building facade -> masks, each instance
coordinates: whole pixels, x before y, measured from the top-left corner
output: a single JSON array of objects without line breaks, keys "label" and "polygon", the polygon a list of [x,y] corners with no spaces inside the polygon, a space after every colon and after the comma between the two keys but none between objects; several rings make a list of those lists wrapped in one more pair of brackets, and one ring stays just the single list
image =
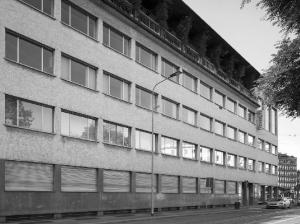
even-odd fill
[{"label": "building facade", "polygon": [[[2,55],[0,62],[1,71],[0,80],[0,181],[0,216],[2,221],[12,216],[38,214],[54,214],[58,217],[74,212],[96,212],[100,215],[107,211],[149,209],[151,186],[151,157],[152,141],[155,147],[154,158],[154,174],[155,208],[159,210],[168,207],[201,207],[232,204],[240,199],[245,206],[276,195],[278,158],[277,153],[277,113],[275,109],[262,107],[244,86],[251,85],[256,76],[249,73],[242,77],[243,84],[229,77],[212,63],[165,29],[141,11],[131,9],[125,1],[100,0],[80,1],[43,0],[40,4],[25,0],[2,0],[0,4],[0,51]],[[154,85],[179,69],[182,74],[160,84],[152,97],[151,91]],[[155,104],[154,119],[155,138],[151,138],[151,106]],[[238,53],[234,53],[248,68],[253,69]],[[225,41],[218,36],[217,40],[231,49]],[[185,8],[184,2],[178,1]]]},{"label": "building facade", "polygon": [[297,184],[297,157],[291,156],[290,156],[286,154],[279,153],[278,156],[279,162],[278,173],[279,183],[278,181],[279,187],[280,187],[283,194],[290,195],[294,195],[294,189]]}]

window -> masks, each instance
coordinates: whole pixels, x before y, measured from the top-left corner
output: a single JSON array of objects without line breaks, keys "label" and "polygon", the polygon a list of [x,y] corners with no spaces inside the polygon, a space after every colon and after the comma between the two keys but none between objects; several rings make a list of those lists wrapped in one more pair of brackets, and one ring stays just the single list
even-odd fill
[{"label": "window", "polygon": [[37,43],[34,41],[27,39],[22,38],[24,37],[19,37],[15,34],[9,33],[11,32],[6,32],[5,39],[5,56],[7,59],[12,60],[16,62],[44,72],[46,73],[53,74],[53,57],[54,59],[53,52],[54,50]]},{"label": "window", "polygon": [[108,122],[104,121],[103,127],[104,131],[103,141],[106,143],[122,146],[129,147],[131,146],[130,135],[130,128],[113,123]]},{"label": "window", "polygon": [[227,166],[234,167],[236,167],[236,156],[232,154],[227,154]]},{"label": "window", "polygon": [[163,154],[175,156],[178,156],[178,140],[173,139],[166,137],[161,137],[161,153]]},{"label": "window", "polygon": [[221,122],[217,121],[215,121],[215,132],[216,134],[224,136],[225,134],[225,124]]},{"label": "window", "polygon": [[62,1],[61,4],[61,19],[63,23],[74,28],[75,29],[95,39],[97,39],[97,21],[96,17],[95,17],[78,7],[73,5],[66,1]]},{"label": "window", "polygon": [[186,88],[194,92],[196,92],[197,86],[197,79],[191,75],[186,72],[183,72],[182,81],[183,82],[182,85]]},{"label": "window", "polygon": [[265,173],[270,173],[270,164],[266,163],[265,164]]},{"label": "window", "polygon": [[249,134],[248,135],[248,144],[252,146],[254,146],[254,141],[255,137]]},{"label": "window", "polygon": [[183,106],[182,109],[182,114],[183,114],[182,118],[184,122],[192,125],[196,126],[196,122],[197,112],[193,110],[189,109],[188,108]]},{"label": "window", "polygon": [[214,98],[214,102],[219,105],[219,106],[224,107],[225,103],[225,96],[219,92],[217,91],[215,91]]},{"label": "window", "polygon": [[263,162],[260,162],[259,160],[258,165],[258,172],[263,172]]},{"label": "window", "polygon": [[270,129],[270,113],[269,108],[265,108],[264,113],[265,117],[264,115],[265,119],[264,126],[265,130],[269,131]]},{"label": "window", "polygon": [[96,68],[86,64],[78,60],[74,59],[72,59],[66,56],[62,56],[61,67],[61,77],[64,79],[72,82],[86,87],[92,89],[96,90],[96,79],[97,81],[96,74]]},{"label": "window", "polygon": [[277,166],[273,165],[271,167],[271,174],[275,175],[276,173],[276,167]]},{"label": "window", "polygon": [[236,128],[229,126],[227,126],[227,137],[233,140],[237,139],[236,138]]},{"label": "window", "polygon": [[272,145],[271,148],[271,153],[275,155],[277,154],[277,147],[274,145]]},{"label": "window", "polygon": [[246,141],[246,133],[242,131],[239,131],[238,134],[238,138],[239,142],[244,143],[245,145]]},{"label": "window", "polygon": [[211,87],[206,84],[202,82],[200,82],[200,96],[201,96],[209,100],[211,100],[212,96],[212,87]]},{"label": "window", "polygon": [[103,29],[103,44],[123,54],[128,57],[130,57],[130,38],[126,36],[122,33],[109,26],[106,24],[104,24]]},{"label": "window", "polygon": [[149,68],[155,71],[157,70],[157,54],[153,52],[147,48],[137,43],[136,46],[136,61]]},{"label": "window", "polygon": [[278,133],[276,133],[277,125],[277,112],[276,110],[272,108],[271,111],[271,133],[276,134]]},{"label": "window", "polygon": [[248,121],[249,121],[253,123],[255,123],[255,113],[249,110],[248,111]]},{"label": "window", "polygon": [[200,161],[211,163],[212,154],[212,150],[210,148],[202,147],[201,145],[200,150]]},{"label": "window", "polygon": [[53,132],[53,120],[54,108],[37,103],[20,99],[11,96],[5,95],[5,124],[19,127],[42,131],[47,132]]},{"label": "window", "polygon": [[53,16],[53,0],[38,0],[40,1],[32,0],[20,0],[23,2],[37,9],[42,12],[51,16]]},{"label": "window", "polygon": [[225,153],[221,151],[215,150],[215,164],[221,165],[225,165],[224,161],[224,157]]},{"label": "window", "polygon": [[198,147],[194,144],[189,143],[185,142],[183,142],[182,145],[182,150],[183,158],[194,159],[195,161],[196,157],[196,151],[197,153],[196,149]]},{"label": "window", "polygon": [[163,114],[172,118],[177,119],[178,117],[178,104],[175,103],[171,101],[164,98],[162,98],[162,112]]},{"label": "window", "polygon": [[257,139],[257,144],[259,149],[262,150],[263,150],[263,140],[259,139]]},{"label": "window", "polygon": [[254,171],[254,160],[250,159],[248,159],[248,170]]},{"label": "window", "polygon": [[[144,108],[152,110],[152,104],[153,96],[151,92],[140,87],[136,87],[136,105],[137,105]],[[155,112],[157,108],[157,94],[155,94],[154,97],[154,103],[153,108]]]},{"label": "window", "polygon": [[96,140],[96,119],[87,117],[85,116],[74,114],[66,111],[62,111],[61,114],[61,134],[67,136],[79,138],[86,139],[94,141]]},{"label": "window", "polygon": [[[161,70],[162,68],[161,74],[166,77],[170,77],[169,76],[177,71],[178,71],[179,67],[168,61],[164,59],[162,59]],[[179,83],[179,75],[175,76],[170,79],[176,82]]]},{"label": "window", "polygon": [[[149,151],[152,151],[152,144],[151,140],[152,138],[152,134],[148,132],[143,131],[136,129],[135,132],[135,148],[138,149]],[[154,151],[156,151],[157,145],[157,135],[154,135],[153,137]]]},{"label": "window", "polygon": [[246,169],[246,158],[244,157],[239,157],[239,168]]},{"label": "window", "polygon": [[205,115],[201,114],[200,117],[200,128],[205,129],[203,130],[211,131],[212,122],[212,118],[209,117]]},{"label": "window", "polygon": [[226,103],[226,107],[230,112],[235,113],[236,109],[236,102],[228,98],[227,97]]},{"label": "window", "polygon": [[225,181],[221,180],[215,180],[214,183],[214,193],[217,194],[224,194],[225,192]]},{"label": "window", "polygon": [[242,117],[246,119],[246,111],[247,111],[246,107],[242,106],[243,105],[238,105],[238,114],[241,118]]},{"label": "window", "polygon": [[131,187],[130,180],[130,173],[125,171],[103,170],[103,192],[130,192],[130,185]]},{"label": "window", "polygon": [[270,143],[266,142],[265,141],[265,145],[263,146],[265,146],[265,150],[266,152],[270,152]]},{"label": "window", "polygon": [[104,77],[104,92],[109,95],[120,99],[129,102],[130,100],[130,86],[129,82],[125,81],[105,72]]}]

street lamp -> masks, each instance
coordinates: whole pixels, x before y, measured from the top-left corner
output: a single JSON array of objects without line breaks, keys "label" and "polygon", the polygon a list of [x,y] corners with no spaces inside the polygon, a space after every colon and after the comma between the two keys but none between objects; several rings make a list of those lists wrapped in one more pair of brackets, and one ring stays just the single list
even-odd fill
[{"label": "street lamp", "polygon": [[152,90],[152,107],[151,118],[152,124],[151,133],[152,141],[151,146],[152,150],[151,157],[151,216],[155,215],[154,214],[154,193],[153,189],[154,181],[154,143],[153,139],[155,139],[154,134],[154,111],[156,106],[154,102],[155,102],[155,88],[160,84],[167,80],[171,79],[173,77],[177,76],[182,73],[182,72],[178,70],[170,75],[159,82],[155,84]]}]

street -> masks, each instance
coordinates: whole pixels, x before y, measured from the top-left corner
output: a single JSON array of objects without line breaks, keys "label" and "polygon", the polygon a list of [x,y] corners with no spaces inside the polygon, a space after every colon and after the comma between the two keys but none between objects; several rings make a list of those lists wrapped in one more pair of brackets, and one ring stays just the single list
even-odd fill
[{"label": "street", "polygon": [[139,224],[194,224],[198,223],[213,224],[290,224],[300,224],[300,217],[299,208],[285,209],[286,210],[278,209],[252,208],[243,208],[240,210],[235,210],[231,208],[225,208],[223,209],[210,209],[167,212],[160,213],[153,217],[151,217],[144,213],[140,214],[126,214],[106,215],[102,217],[91,216],[85,217],[78,217],[53,220],[27,221],[19,222],[14,222],[19,224],[42,223],[65,224],[114,224],[122,223]]}]

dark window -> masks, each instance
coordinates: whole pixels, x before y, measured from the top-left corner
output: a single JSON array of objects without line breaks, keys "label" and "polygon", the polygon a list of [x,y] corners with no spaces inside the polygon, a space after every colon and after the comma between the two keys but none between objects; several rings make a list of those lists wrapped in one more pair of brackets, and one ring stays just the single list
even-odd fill
[{"label": "dark window", "polygon": [[123,100],[129,102],[130,98],[130,85],[128,82],[106,73],[105,75],[104,73],[104,89],[105,93],[109,95]]},{"label": "dark window", "polygon": [[[136,105],[152,110],[152,104],[153,96],[151,92],[138,87],[136,87]],[[156,111],[157,103],[157,94],[155,94],[154,97],[154,101],[153,105],[154,107],[154,111]]]},{"label": "dark window", "polygon": [[53,16],[53,4],[54,4],[53,0],[20,0],[35,8],[49,15]]},{"label": "dark window", "polygon": [[[162,59],[161,70],[162,70],[161,74],[166,77],[170,77],[169,76],[177,71],[178,71],[179,67],[168,61],[164,59]],[[170,79],[176,82],[179,83],[179,75],[175,76]]]},{"label": "dark window", "polygon": [[139,44],[137,44],[136,47],[136,61],[153,70],[156,71],[157,65],[157,54]]}]

